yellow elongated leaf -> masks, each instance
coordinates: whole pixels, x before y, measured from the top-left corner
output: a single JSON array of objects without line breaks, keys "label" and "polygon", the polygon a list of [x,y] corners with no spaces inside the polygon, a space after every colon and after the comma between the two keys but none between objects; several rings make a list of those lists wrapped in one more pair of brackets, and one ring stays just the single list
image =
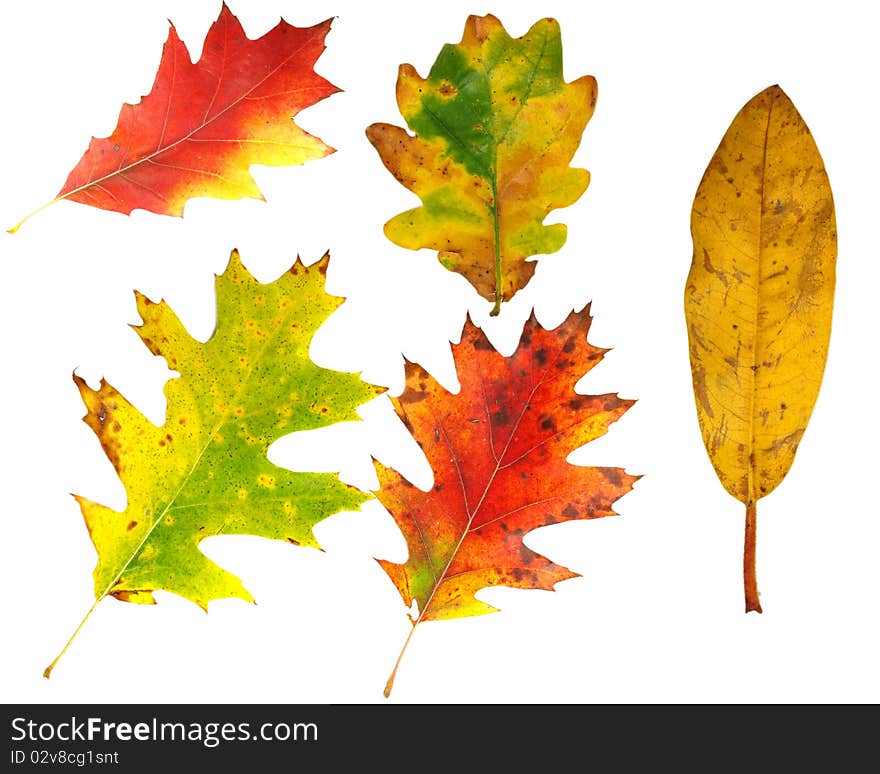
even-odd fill
[{"label": "yellow elongated leaf", "polygon": [[790,468],[814,406],[824,370],[831,327],[837,248],[834,203],[824,164],[809,129],[789,98],[778,86],[771,86],[750,100],[735,117],[704,174],[695,197],[691,221],[694,252],[685,292],[685,307],[696,407],[704,443],[717,475],[728,492],[747,506],[744,560],[747,611],[761,612],[754,569],[756,502],[778,486]]}]

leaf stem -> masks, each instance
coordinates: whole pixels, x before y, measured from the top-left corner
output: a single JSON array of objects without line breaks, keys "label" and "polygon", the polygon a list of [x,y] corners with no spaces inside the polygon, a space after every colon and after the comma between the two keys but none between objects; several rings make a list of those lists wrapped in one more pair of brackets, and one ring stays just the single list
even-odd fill
[{"label": "leaf stem", "polygon": [[503,286],[500,234],[500,227],[498,207],[497,176],[495,170],[492,170],[491,179],[491,188],[493,199],[492,213],[493,217],[495,278],[495,303],[490,313],[490,316],[497,316],[500,312],[503,296]]},{"label": "leaf stem", "polygon": [[389,697],[391,692],[397,671],[401,663],[404,654],[407,648],[415,630],[419,620],[413,622],[412,627],[405,641],[391,673],[388,679],[383,693],[386,699]]},{"label": "leaf stem", "polygon": [[34,210],[19,221],[16,225],[9,229],[7,229],[7,233],[12,234],[16,233],[23,224],[32,217],[44,210],[59,200],[56,198],[46,203]]},{"label": "leaf stem", "polygon": [[756,569],[756,538],[757,520],[756,503],[753,499],[746,507],[745,535],[743,561],[746,613],[753,611],[762,613],[757,586]]},{"label": "leaf stem", "polygon": [[43,677],[47,679],[50,677],[52,671],[67,651],[76,637],[99,603],[103,598],[103,596],[96,599],[64,646],[52,662],[46,668],[43,673]]}]

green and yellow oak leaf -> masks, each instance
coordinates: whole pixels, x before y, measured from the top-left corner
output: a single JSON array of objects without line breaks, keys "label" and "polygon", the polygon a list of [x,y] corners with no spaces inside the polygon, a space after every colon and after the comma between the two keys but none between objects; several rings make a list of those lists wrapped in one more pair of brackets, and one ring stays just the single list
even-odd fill
[{"label": "green and yellow oak leaf", "polygon": [[555,19],[540,19],[522,38],[512,39],[496,17],[469,17],[460,44],[444,46],[425,80],[407,63],[400,67],[396,91],[399,108],[414,136],[402,128],[384,123],[371,124],[366,133],[386,166],[399,182],[421,197],[422,206],[393,217],[384,228],[389,240],[408,249],[437,249],[442,265],[468,278],[482,297],[494,302],[493,314],[530,280],[536,267],[530,256],[555,252],[565,243],[567,232],[565,224],[543,225],[550,211],[573,204],[589,185],[589,172],[569,166],[595,105],[597,86],[593,76],[584,76],[568,84],[563,79],[561,33]]},{"label": "green and yellow oak leaf", "polygon": [[166,383],[167,410],[164,425],[156,426],[103,379],[97,391],[74,376],[87,410],[84,421],[92,428],[126,488],[127,506],[122,513],[80,496],[76,497],[98,555],[94,576],[96,604],[108,596],[135,603],[153,603],[155,590],[172,592],[205,608],[211,600],[232,597],[253,601],[239,579],[210,560],[199,548],[200,541],[214,535],[253,535],[316,547],[313,525],[336,512],[356,509],[371,496],[343,483],[336,474],[291,471],[273,464],[266,455],[271,443],[289,433],[357,419],[357,407],[385,390],[363,382],[357,375],[324,369],[308,358],[312,334],[343,301],[323,291],[329,256],[308,267],[298,261],[276,281],[264,285],[253,278],[233,251],[227,270],[216,279],[217,326],[205,344],[192,338],[169,306],[135,294],[143,323],[134,328],[148,348],[180,374]]}]

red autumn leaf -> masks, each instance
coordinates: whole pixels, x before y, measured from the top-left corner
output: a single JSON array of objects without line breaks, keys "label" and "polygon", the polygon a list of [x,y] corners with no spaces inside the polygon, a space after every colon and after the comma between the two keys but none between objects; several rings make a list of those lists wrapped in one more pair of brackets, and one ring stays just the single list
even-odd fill
[{"label": "red autumn leaf", "polygon": [[[493,607],[475,597],[477,590],[496,585],[527,589],[553,590],[555,583],[578,575],[526,547],[522,538],[534,528],[577,519],[589,519],[613,515],[612,503],[631,489],[636,478],[619,468],[577,466],[565,461],[569,453],[601,435],[634,403],[614,395],[584,395],[574,392],[575,383],[601,359],[606,351],[587,343],[590,318],[588,309],[571,315],[553,331],[540,327],[532,314],[514,354],[506,358],[494,350],[483,332],[467,321],[460,344],[452,347],[461,389],[458,394],[450,394],[419,366],[406,363],[406,389],[393,403],[398,414],[425,452],[434,474],[434,486],[426,493],[377,461],[376,466],[381,487],[377,497],[391,513],[406,538],[410,556],[403,565],[379,560],[408,606],[417,603],[410,638],[418,623],[495,612]],[[389,694],[397,665],[385,689]]]},{"label": "red autumn leaf", "polygon": [[[331,154],[334,150],[296,125],[291,119],[300,111],[340,90],[315,72],[313,66],[325,47],[324,39],[331,25],[330,19],[309,28],[296,28],[281,20],[277,26],[255,41],[247,38],[240,23],[224,3],[219,16],[207,33],[201,58],[194,64],[172,24],[152,89],[138,104],[123,104],[115,131],[107,138],[94,138],[53,202],[66,199],[126,214],[138,208],[161,214],[181,216],[186,202],[193,197],[238,198],[263,198],[249,170],[251,164],[278,166],[299,164]],[[26,218],[9,231],[16,231]]]}]

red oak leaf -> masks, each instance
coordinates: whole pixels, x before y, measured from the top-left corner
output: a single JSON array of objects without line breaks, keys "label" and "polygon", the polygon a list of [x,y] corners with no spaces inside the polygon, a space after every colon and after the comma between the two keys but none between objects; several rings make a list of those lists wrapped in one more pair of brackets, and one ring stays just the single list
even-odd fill
[{"label": "red oak leaf", "polygon": [[[324,39],[332,23],[329,19],[310,28],[296,28],[283,21],[257,40],[248,39],[239,22],[224,3],[219,16],[207,33],[201,57],[195,64],[171,25],[152,90],[138,104],[123,104],[115,131],[107,138],[94,138],[53,202],[66,199],[126,214],[138,208],[161,214],[182,216],[185,203],[194,196],[231,199],[263,197],[248,168],[253,164],[279,166],[300,164],[330,154],[334,150],[296,125],[292,119],[298,112],[340,90],[315,72],[313,66],[325,47]],[[9,231],[16,231],[27,217]]]},{"label": "red oak leaf", "polygon": [[[474,596],[478,590],[495,585],[550,590],[558,582],[578,575],[528,548],[522,540],[531,529],[566,521],[613,515],[612,503],[631,489],[636,478],[619,468],[577,466],[565,461],[570,452],[603,434],[634,402],[614,395],[584,395],[574,392],[575,383],[601,359],[606,351],[588,344],[589,310],[573,313],[555,330],[544,330],[531,315],[514,355],[506,358],[494,350],[483,332],[467,321],[460,344],[452,347],[462,390],[451,395],[420,367],[407,362],[405,391],[393,401],[396,410],[425,453],[434,473],[434,486],[426,493],[377,461],[376,466],[381,487],[377,496],[393,516],[406,538],[410,556],[403,565],[379,559],[407,605],[417,604],[410,636],[420,622],[483,614],[497,610]],[[389,695],[397,665],[385,689]]]}]

